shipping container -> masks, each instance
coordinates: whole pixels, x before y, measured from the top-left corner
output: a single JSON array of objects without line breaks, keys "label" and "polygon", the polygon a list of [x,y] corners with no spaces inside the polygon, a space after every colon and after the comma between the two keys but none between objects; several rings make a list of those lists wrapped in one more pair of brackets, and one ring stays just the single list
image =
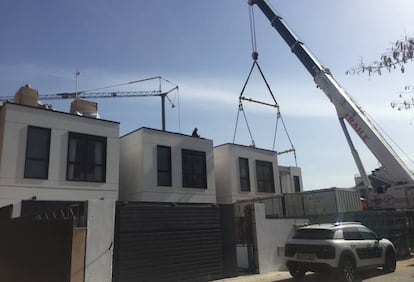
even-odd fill
[{"label": "shipping container", "polygon": [[407,185],[402,185],[400,186],[396,186],[389,188],[383,193],[378,193],[372,196],[374,199],[373,204],[373,208],[378,209],[414,209],[414,187]]},{"label": "shipping container", "polygon": [[282,200],[283,202],[283,197],[279,195],[275,196],[273,196],[270,198],[263,199],[263,201],[265,208],[265,214],[266,216],[277,217],[284,217],[283,205]]},{"label": "shipping container", "polygon": [[358,192],[354,190],[341,188],[328,188],[330,189],[325,189],[308,191],[303,193],[303,203],[304,207],[305,215],[315,215],[335,213],[339,213],[355,211],[361,211],[362,209],[360,198]]},{"label": "shipping container", "polygon": [[284,213],[285,217],[303,217],[305,214],[303,200],[303,193],[288,193],[283,195],[284,203]]}]

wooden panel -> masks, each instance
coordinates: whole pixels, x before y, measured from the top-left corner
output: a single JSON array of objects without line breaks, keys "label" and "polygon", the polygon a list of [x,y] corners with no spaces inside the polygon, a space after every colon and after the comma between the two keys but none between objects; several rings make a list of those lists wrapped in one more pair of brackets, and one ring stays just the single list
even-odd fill
[{"label": "wooden panel", "polygon": [[15,219],[0,223],[0,281],[39,282],[70,282],[70,271],[72,243],[73,220],[61,220],[41,221],[35,220]]},{"label": "wooden panel", "polygon": [[72,247],[71,270],[71,282],[83,282],[84,280],[85,259],[86,241],[86,236],[87,228],[74,228],[73,232]]}]

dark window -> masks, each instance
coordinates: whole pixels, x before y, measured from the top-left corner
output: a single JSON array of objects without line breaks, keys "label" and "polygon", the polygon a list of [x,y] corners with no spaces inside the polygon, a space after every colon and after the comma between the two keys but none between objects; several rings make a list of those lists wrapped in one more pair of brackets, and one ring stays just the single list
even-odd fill
[{"label": "dark window", "polygon": [[275,192],[274,186],[273,169],[272,163],[264,161],[256,160],[256,169],[258,192],[262,192],[273,193]]},{"label": "dark window", "polygon": [[295,192],[300,192],[301,190],[300,184],[300,180],[299,176],[293,176],[294,184],[294,188]]},{"label": "dark window", "polygon": [[344,228],[343,231],[343,236],[345,240],[363,240],[363,238],[361,234],[358,230],[358,229],[354,227],[349,227],[351,228]]},{"label": "dark window", "polygon": [[309,239],[314,240],[329,239],[333,239],[334,233],[332,230],[324,229],[298,229],[292,238],[297,239]]},{"label": "dark window", "polygon": [[83,134],[71,132],[69,132],[67,166],[67,180],[76,181],[99,182],[106,182],[106,154],[107,138],[103,137]]},{"label": "dark window", "polygon": [[239,165],[240,183],[240,190],[243,191],[250,191],[250,183],[249,170],[249,166],[248,159],[244,158],[239,158]]},{"label": "dark window", "polygon": [[192,188],[207,188],[206,163],[206,156],[205,152],[182,149],[182,167],[183,183],[183,187]]},{"label": "dark window", "polygon": [[362,237],[367,240],[369,239],[370,240],[374,240],[378,237],[377,236],[374,232],[369,229],[365,227],[358,227],[358,231],[360,232]]},{"label": "dark window", "polygon": [[171,186],[172,184],[172,175],[171,154],[171,148],[169,147],[157,145],[157,165],[158,177],[157,175],[158,181],[158,186]]},{"label": "dark window", "polygon": [[26,152],[25,166],[24,173],[24,177],[26,178],[47,179],[48,177],[49,162],[50,144],[51,129],[31,126],[29,126],[27,131]]}]

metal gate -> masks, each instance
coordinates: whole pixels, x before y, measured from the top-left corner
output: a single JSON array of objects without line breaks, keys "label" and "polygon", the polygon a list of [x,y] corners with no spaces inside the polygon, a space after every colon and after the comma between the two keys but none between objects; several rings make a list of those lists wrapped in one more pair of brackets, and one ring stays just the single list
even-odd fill
[{"label": "metal gate", "polygon": [[254,202],[239,202],[235,204],[236,226],[236,241],[237,247],[238,257],[240,261],[238,261],[238,269],[240,272],[252,274],[255,273],[259,273],[258,253],[257,246],[254,217]]},{"label": "metal gate", "polygon": [[[233,208],[223,209],[216,205],[204,204],[184,204],[129,202],[118,202],[116,210],[113,281],[115,282],[140,281],[207,281],[236,275],[236,263],[234,243],[234,236],[223,233],[224,229],[235,229],[233,228],[223,228],[222,212],[225,210],[233,212]],[[229,216],[230,220],[224,220],[231,225],[235,217]],[[229,247],[233,243],[233,248]],[[234,275],[231,274],[233,268]]]}]

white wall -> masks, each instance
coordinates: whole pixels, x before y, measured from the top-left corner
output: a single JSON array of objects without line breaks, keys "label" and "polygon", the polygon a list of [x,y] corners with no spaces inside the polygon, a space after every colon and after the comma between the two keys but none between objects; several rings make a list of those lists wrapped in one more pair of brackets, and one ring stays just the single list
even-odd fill
[{"label": "white wall", "polygon": [[[35,197],[39,200],[62,200],[73,201],[104,198],[118,199],[119,167],[119,123],[88,118],[53,111],[13,104],[5,104],[1,110],[0,129],[3,128],[1,144],[0,177],[0,205],[11,203],[24,199]],[[102,183],[70,181],[66,181],[68,131],[107,137],[107,159],[106,182]],[[42,127],[51,129],[49,172],[48,179],[34,179],[24,178],[24,171],[27,129],[29,125]]]},{"label": "white wall", "polygon": [[116,200],[89,200],[88,205],[87,236],[85,260],[85,282],[112,282],[112,263],[114,244],[114,234],[115,214]]},{"label": "white wall", "polygon": [[265,219],[265,211],[264,204],[256,203],[254,205],[254,211],[256,227],[256,234],[258,255],[259,273],[266,273],[275,271],[286,270],[284,252],[284,247],[286,240],[292,236],[296,226],[302,226],[309,221],[306,219]]},{"label": "white wall", "polygon": [[281,182],[282,190],[283,193],[295,193],[295,187],[294,176],[295,176],[299,177],[300,192],[303,192],[303,184],[302,179],[301,168],[299,167],[294,167],[288,166],[290,167],[283,166],[279,166],[279,170],[281,178]]},{"label": "white wall", "polygon": [[236,185],[240,182],[234,178],[238,176],[235,171],[235,166],[230,163],[230,146],[219,146],[214,148],[214,166],[216,183],[216,187],[217,203],[233,203],[232,192],[232,185]]},{"label": "white wall", "polygon": [[119,200],[136,200],[140,199],[142,192],[137,188],[142,186],[142,181],[143,177],[142,170],[142,135],[143,131],[135,131],[121,137],[120,144],[120,171],[119,194]]},{"label": "white wall", "polygon": [[[264,197],[276,194],[280,194],[279,173],[277,159],[277,153],[273,151],[256,148],[234,144],[224,144],[214,148],[215,164],[218,201],[220,203],[233,203],[239,200],[243,200],[260,197]],[[275,191],[274,193],[265,193],[257,191],[256,160],[267,161],[273,163],[273,171]],[[250,187],[250,192],[241,191],[240,188],[239,162],[239,158],[247,158],[249,163]]]},{"label": "white wall", "polygon": [[[142,128],[121,137],[121,144],[120,173],[121,177],[120,184],[120,199],[132,201],[179,202],[216,203],[216,188],[214,170],[213,144],[212,140],[201,138],[195,138],[190,136],[147,128]],[[184,149],[206,152],[207,189],[201,188],[184,188],[182,184],[182,159],[181,150]],[[172,169],[172,186],[168,187],[158,186],[157,179],[157,145],[159,145],[171,147]]]}]

